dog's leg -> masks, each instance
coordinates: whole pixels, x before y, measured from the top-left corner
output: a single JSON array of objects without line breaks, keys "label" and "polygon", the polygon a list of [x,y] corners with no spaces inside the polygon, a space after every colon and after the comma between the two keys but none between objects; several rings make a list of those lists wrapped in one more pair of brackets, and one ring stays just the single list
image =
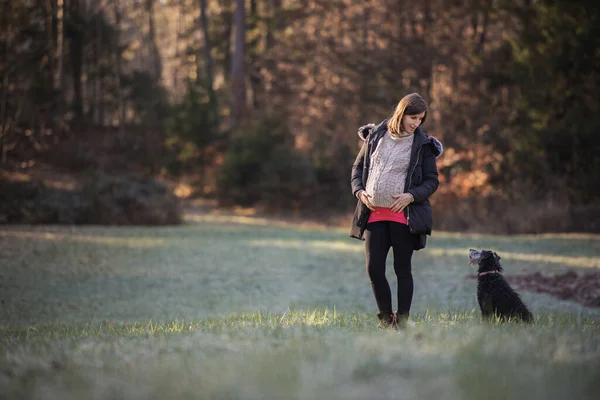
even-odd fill
[{"label": "dog's leg", "polygon": [[522,321],[526,323],[533,323],[533,316],[531,312],[524,306],[523,307],[516,316]]},{"label": "dog's leg", "polygon": [[482,319],[488,321],[494,318],[494,313],[493,304],[491,299],[489,296],[481,295],[479,297],[478,295],[478,300],[480,307],[482,315]]}]

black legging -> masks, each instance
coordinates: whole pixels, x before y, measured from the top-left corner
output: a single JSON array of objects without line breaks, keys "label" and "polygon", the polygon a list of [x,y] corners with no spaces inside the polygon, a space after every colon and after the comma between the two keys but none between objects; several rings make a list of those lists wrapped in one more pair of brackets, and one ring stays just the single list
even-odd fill
[{"label": "black legging", "polygon": [[386,267],[386,260],[390,247],[393,247],[394,269],[397,277],[398,315],[403,316],[409,316],[414,287],[411,269],[411,260],[413,252],[413,239],[407,225],[401,223],[389,221],[380,221],[367,224],[365,234],[366,267],[371,283],[373,291],[380,313],[392,314],[392,303],[390,287],[385,275]]}]

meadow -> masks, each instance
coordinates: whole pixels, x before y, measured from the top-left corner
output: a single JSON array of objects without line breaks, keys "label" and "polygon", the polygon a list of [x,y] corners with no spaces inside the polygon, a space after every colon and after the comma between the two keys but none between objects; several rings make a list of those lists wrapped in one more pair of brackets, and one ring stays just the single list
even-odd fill
[{"label": "meadow", "polygon": [[[347,230],[289,223],[254,217],[213,214],[188,214],[184,225],[172,227],[30,226],[0,226],[0,399],[494,399],[588,399],[600,397],[600,310],[538,293],[519,291],[537,319],[534,325],[481,323],[475,297],[476,280],[466,277],[474,272],[468,265],[467,249],[484,247],[500,253],[507,276],[533,272],[560,273],[573,269],[600,268],[600,235],[499,236],[435,232],[427,247],[413,256],[415,291],[410,325],[401,332],[377,329],[375,304],[364,268],[363,243],[348,237]],[[388,277],[395,286],[390,254]]]}]

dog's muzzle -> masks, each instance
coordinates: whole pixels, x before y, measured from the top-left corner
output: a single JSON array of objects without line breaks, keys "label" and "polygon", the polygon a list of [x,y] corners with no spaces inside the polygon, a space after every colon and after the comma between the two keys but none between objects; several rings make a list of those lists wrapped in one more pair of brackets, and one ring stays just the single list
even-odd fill
[{"label": "dog's muzzle", "polygon": [[469,252],[469,264],[472,265],[478,265],[479,259],[480,261],[482,251],[480,250],[470,249]]}]

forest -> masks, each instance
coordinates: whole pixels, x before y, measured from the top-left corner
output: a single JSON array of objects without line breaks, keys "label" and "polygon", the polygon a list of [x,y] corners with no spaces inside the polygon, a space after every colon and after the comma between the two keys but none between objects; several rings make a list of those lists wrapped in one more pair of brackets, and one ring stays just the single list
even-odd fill
[{"label": "forest", "polygon": [[[512,234],[550,232],[600,232],[600,9],[595,1],[517,0],[115,0],[0,0],[0,223],[171,223],[179,221],[176,202],[209,198],[221,207],[247,207],[280,215],[320,220],[352,214],[356,200],[350,191],[350,171],[360,145],[357,127],[386,119],[403,96],[417,91],[430,105],[424,130],[444,143],[444,155],[438,159],[440,187],[432,199],[436,229]],[[145,209],[149,217],[133,217],[133,210]],[[66,175],[73,183],[55,184]],[[159,200],[139,201],[145,195]]]}]

